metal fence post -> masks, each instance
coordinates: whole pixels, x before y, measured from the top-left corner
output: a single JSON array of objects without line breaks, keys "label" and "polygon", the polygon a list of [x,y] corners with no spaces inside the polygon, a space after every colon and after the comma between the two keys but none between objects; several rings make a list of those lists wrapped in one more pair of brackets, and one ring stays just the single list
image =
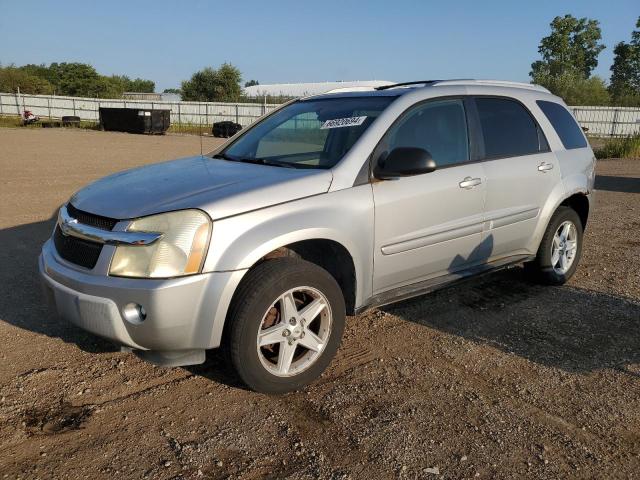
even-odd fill
[{"label": "metal fence post", "polygon": [[239,122],[239,107],[237,103],[235,106],[235,123],[238,124]]},{"label": "metal fence post", "polygon": [[610,136],[613,137],[616,135],[616,127],[620,110],[616,108],[614,112],[614,116],[613,118],[611,132]]},{"label": "metal fence post", "polygon": [[181,125],[181,103],[178,103],[178,125]]},{"label": "metal fence post", "polygon": [[47,101],[48,115],[49,120],[51,120],[51,107],[50,103],[51,99],[50,97],[47,97]]},{"label": "metal fence post", "polygon": [[73,113],[74,116],[76,116],[76,108],[75,99],[72,99]]}]

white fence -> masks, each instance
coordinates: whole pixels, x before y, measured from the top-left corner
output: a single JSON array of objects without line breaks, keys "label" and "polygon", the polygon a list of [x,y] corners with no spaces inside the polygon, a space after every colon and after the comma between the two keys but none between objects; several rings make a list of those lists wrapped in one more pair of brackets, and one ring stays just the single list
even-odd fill
[{"label": "white fence", "polygon": [[181,125],[185,124],[210,126],[214,122],[231,120],[245,127],[267,112],[277,107],[277,104],[241,103],[185,102],[115,99],[102,99],[73,97],[0,93],[0,115],[21,115],[24,110],[28,110],[43,118],[60,118],[64,116],[77,116],[82,120],[99,122],[99,107],[154,109],[171,109],[171,123]]},{"label": "white fence", "polygon": [[588,129],[587,134],[600,137],[622,137],[640,134],[640,108],[630,107],[610,107],[588,106],[573,106],[570,107],[579,123]]},{"label": "white fence", "polygon": [[[208,126],[215,122],[229,120],[247,126],[267,112],[277,107],[277,104],[245,103],[181,102],[107,99],[0,93],[0,115],[21,115],[24,110],[29,110],[42,118],[60,118],[64,116],[77,116],[86,121],[99,121],[98,108],[103,107],[153,109],[171,109],[171,123],[175,125],[199,125]],[[640,134],[640,108],[581,106],[570,107],[580,124],[588,129],[588,134],[601,137],[626,136]]]}]

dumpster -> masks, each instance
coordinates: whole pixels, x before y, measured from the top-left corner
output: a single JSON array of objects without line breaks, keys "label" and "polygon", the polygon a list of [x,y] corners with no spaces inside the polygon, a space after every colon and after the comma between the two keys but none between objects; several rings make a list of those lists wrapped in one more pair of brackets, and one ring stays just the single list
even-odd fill
[{"label": "dumpster", "polygon": [[100,125],[103,130],[145,134],[164,134],[170,126],[170,110],[166,109],[117,108],[100,107],[99,111]]}]

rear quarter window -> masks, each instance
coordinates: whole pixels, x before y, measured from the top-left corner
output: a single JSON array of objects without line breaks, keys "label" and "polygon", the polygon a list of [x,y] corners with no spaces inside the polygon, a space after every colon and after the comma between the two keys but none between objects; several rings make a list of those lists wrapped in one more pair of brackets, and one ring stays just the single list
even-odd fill
[{"label": "rear quarter window", "polygon": [[565,107],[557,103],[540,100],[536,102],[547,118],[552,125],[566,149],[574,149],[587,147],[587,142],[581,129],[572,115]]}]

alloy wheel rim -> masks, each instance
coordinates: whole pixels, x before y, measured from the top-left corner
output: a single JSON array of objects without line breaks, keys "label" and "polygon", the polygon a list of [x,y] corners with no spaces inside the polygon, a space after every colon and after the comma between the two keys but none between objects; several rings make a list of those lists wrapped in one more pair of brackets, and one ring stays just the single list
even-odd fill
[{"label": "alloy wheel rim", "polygon": [[322,292],[310,286],[300,286],[286,291],[275,300],[266,311],[259,325],[256,340],[258,356],[264,368],[274,375],[282,377],[294,376],[308,369],[318,360],[325,348],[331,333],[332,323],[332,315],[328,299]]},{"label": "alloy wheel rim", "polygon": [[577,235],[577,229],[573,222],[569,221],[565,221],[559,226],[554,235],[551,248],[551,264],[554,271],[561,275],[565,275],[573,265],[577,251],[578,242]]}]

